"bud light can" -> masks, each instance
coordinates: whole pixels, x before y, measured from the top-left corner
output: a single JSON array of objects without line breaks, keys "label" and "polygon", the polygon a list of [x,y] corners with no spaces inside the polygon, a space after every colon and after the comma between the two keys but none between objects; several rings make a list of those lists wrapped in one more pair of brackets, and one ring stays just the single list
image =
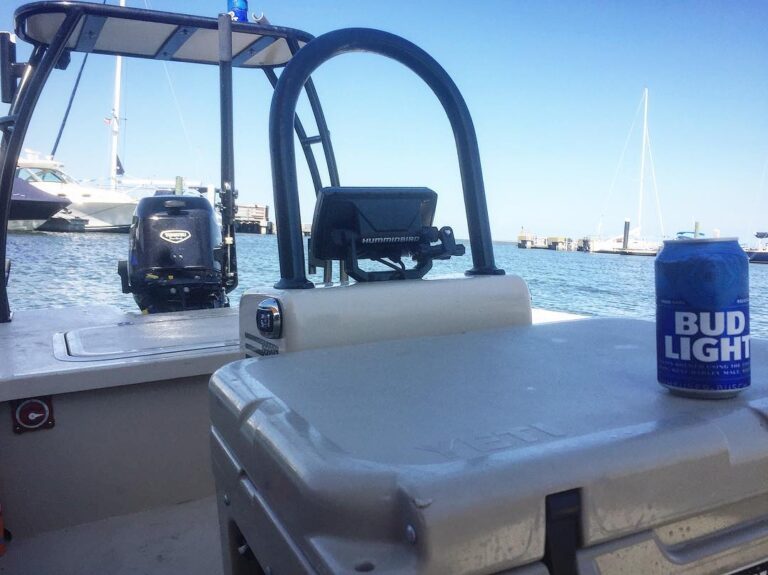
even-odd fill
[{"label": "bud light can", "polygon": [[247,0],[228,0],[228,11],[232,16],[232,20],[239,22],[247,22],[248,20],[247,11],[248,13],[248,4]]},{"label": "bud light can", "polygon": [[730,398],[750,385],[750,342],[748,257],[735,238],[712,239],[681,239],[665,241],[655,261],[656,296],[657,370],[659,383],[679,395],[704,398]]}]

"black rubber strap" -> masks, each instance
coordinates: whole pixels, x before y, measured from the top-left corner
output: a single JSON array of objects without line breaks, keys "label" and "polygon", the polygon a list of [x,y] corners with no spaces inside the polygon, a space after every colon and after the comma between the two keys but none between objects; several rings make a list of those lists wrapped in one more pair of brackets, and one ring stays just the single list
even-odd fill
[{"label": "black rubber strap", "polygon": [[543,561],[548,568],[550,575],[578,575],[576,552],[581,545],[581,490],[576,489],[546,496],[546,519],[545,552]]}]

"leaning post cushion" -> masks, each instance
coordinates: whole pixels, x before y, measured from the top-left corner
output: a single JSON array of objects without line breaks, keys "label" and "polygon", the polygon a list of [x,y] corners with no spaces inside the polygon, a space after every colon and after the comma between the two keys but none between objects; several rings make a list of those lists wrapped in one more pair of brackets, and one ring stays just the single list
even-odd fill
[{"label": "leaning post cushion", "polygon": [[[240,301],[240,333],[241,349],[247,356],[263,355],[411,337],[465,333],[517,325],[531,325],[532,315],[530,294],[524,279],[513,275],[498,276],[479,276],[365,283],[305,290],[252,290],[245,293]],[[259,304],[269,298],[277,300],[281,310],[282,333],[280,338],[272,339],[261,334],[257,322]]]}]

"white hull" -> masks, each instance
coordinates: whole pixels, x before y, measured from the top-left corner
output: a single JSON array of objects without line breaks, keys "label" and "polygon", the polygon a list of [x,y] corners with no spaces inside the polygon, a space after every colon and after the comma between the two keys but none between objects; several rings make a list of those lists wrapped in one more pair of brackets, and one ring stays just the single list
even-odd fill
[{"label": "white hull", "polygon": [[7,227],[8,231],[18,232],[19,231],[33,231],[42,225],[47,220],[9,220]]},{"label": "white hull", "polygon": [[[54,216],[70,219],[74,216],[88,220],[84,231],[98,231],[103,229],[126,228],[130,226],[136,206],[141,198],[154,195],[160,190],[167,189],[171,194],[176,185],[176,180],[150,180],[124,179],[116,182],[117,188],[102,187],[93,183],[81,183],[62,171],[62,163],[52,160],[38,157],[20,158],[18,165],[19,169],[17,175],[30,184],[45,192],[60,198],[65,198],[71,202],[67,209]],[[200,188],[200,182],[187,182],[187,190]],[[214,205],[213,188],[209,185],[209,201]]]},{"label": "white hull", "polygon": [[655,255],[660,248],[660,244],[656,242],[630,238],[626,248],[624,248],[621,238],[617,239],[603,240],[591,239],[588,251],[595,253],[622,253],[631,252],[640,255],[644,254]]},{"label": "white hull", "polygon": [[85,227],[86,231],[100,228],[115,227],[129,227],[131,222],[136,205],[136,203],[88,202],[90,203],[74,203],[70,205],[68,209],[80,217],[87,219],[88,223]]},{"label": "white hull", "polygon": [[71,202],[67,209],[54,216],[70,217],[77,216],[88,220],[84,230],[95,230],[102,228],[129,227],[138,200],[120,190],[107,189],[80,184],[61,170],[61,163],[37,158],[19,159],[19,176],[32,185],[52,195],[67,199]]}]

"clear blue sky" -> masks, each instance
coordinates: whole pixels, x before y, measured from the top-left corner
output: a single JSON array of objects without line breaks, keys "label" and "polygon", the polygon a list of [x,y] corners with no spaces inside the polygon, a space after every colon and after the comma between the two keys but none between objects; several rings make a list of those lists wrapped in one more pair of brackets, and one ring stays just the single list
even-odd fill
[{"label": "clear blue sky", "polygon": [[[586,2],[509,1],[439,2],[335,0],[331,2],[250,0],[251,12],[264,12],[272,23],[299,28],[317,35],[340,27],[371,26],[401,35],[425,48],[448,70],[465,96],[477,128],[494,239],[513,240],[522,226],[537,234],[580,236],[595,233],[602,213],[604,234],[620,234],[625,216],[636,220],[641,142],[638,122],[621,165],[619,158],[645,86],[650,90],[649,127],[662,213],[667,235],[691,227],[697,218],[708,233],[715,228],[748,242],[755,231],[768,229],[768,98],[768,1]],[[437,225],[452,225],[460,236],[467,237],[451,131],[434,96],[409,72],[391,61],[356,53],[339,58],[322,67],[315,77],[332,133],[343,185],[425,185],[439,192]],[[170,64],[167,68],[180,105],[177,110],[162,64],[132,60],[125,63],[123,113],[127,120],[121,157],[129,175],[219,180],[217,68]],[[109,132],[102,120],[111,110],[113,60],[92,55],[58,155],[73,175],[86,179],[106,176]],[[235,75],[237,128],[237,183],[243,202],[272,203],[266,136],[270,91],[260,73],[240,71]],[[69,71],[56,73],[43,97],[25,146],[49,153],[82,55],[75,55]],[[153,9],[215,15],[226,7],[226,0],[148,0]],[[647,179],[643,226],[647,235],[660,234],[651,181]],[[6,1],[0,7],[2,28],[11,28],[13,10],[22,3]],[[308,180],[302,192],[304,220],[311,221],[312,196]],[[127,0],[130,6],[145,7],[145,0]],[[608,192],[618,165],[616,184],[609,199]]]}]

